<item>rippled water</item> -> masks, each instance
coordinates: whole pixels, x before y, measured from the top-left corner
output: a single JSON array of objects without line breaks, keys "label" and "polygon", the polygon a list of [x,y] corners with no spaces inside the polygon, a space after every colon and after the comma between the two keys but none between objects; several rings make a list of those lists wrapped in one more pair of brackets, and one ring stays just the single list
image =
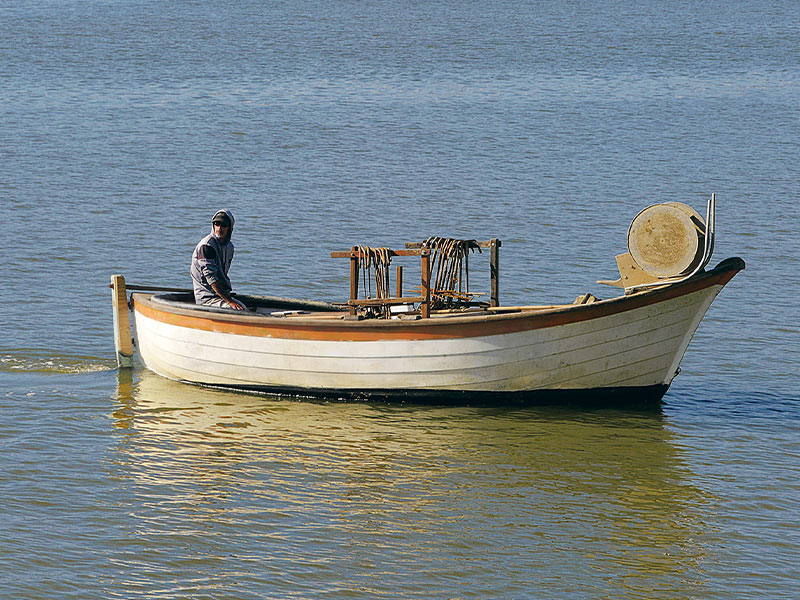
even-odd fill
[{"label": "rippled water", "polygon": [[770,397],[685,399],[662,414],[604,410],[587,412],[544,408],[515,409],[306,402],[201,389],[170,382],[145,371],[107,372],[68,377],[39,376],[0,399],[4,420],[4,539],[9,540],[0,562],[9,578],[0,589],[4,597],[285,597],[592,597],[703,598],[790,597],[797,579],[795,501],[798,420],[791,407]]},{"label": "rippled water", "polygon": [[[0,308],[0,523],[0,596],[7,598],[356,598],[393,597],[793,598],[800,578],[798,398],[797,222],[800,217],[800,27],[795,2],[536,3],[362,2],[38,1],[0,4],[0,214],[5,232]],[[123,273],[130,282],[187,286],[189,254],[218,206],[229,206],[237,216],[233,279],[240,292],[339,300],[347,295],[347,267],[328,253],[360,243],[395,247],[436,234],[503,239],[501,301],[506,304],[569,301],[587,291],[604,298],[614,292],[594,282],[614,277],[630,219],[648,203],[678,200],[701,210],[712,191],[718,198],[716,261],[738,254],[748,265],[718,297],[695,337],[662,409],[653,413],[304,402],[269,396],[240,395],[174,384],[138,368],[127,374],[115,371],[108,283],[111,273]]]}]

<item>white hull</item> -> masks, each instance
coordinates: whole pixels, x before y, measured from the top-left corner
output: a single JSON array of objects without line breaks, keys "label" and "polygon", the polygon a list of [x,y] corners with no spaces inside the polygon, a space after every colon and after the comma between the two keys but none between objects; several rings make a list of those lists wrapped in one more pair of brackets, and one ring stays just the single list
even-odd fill
[{"label": "white hull", "polygon": [[669,293],[661,290],[585,305],[510,315],[448,317],[411,322],[333,322],[330,318],[316,326],[311,318],[278,318],[256,315],[241,317],[162,308],[146,297],[134,296],[135,339],[141,359],[150,370],[174,380],[247,389],[355,395],[385,394],[398,395],[448,392],[501,394],[543,391],[657,387],[664,391],[674,378],[690,340],[711,303],[734,272],[713,278],[707,273],[705,279]]}]

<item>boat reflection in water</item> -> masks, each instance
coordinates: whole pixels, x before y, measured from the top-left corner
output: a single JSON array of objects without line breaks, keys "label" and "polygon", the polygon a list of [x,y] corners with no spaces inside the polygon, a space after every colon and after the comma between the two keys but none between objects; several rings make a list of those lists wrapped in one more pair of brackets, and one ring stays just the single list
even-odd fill
[{"label": "boat reflection in water", "polygon": [[171,570],[191,569],[201,588],[219,586],[221,572],[246,571],[266,590],[279,594],[293,590],[364,589],[373,594],[390,590],[400,595],[464,587],[467,597],[508,596],[542,586],[555,593],[589,589],[602,596],[651,590],[657,598],[694,596],[704,587],[704,513],[711,499],[691,483],[693,477],[660,413],[613,411],[580,412],[551,408],[510,409],[349,403],[293,402],[271,396],[247,395],[183,385],[138,368],[130,379],[121,370],[116,424],[121,434],[116,465],[134,497],[135,538],[151,555],[152,568]]}]

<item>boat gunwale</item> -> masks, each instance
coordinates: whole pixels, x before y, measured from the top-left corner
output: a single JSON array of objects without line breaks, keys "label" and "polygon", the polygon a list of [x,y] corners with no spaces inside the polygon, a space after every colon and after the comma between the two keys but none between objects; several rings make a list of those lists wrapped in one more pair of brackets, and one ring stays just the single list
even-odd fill
[{"label": "boat gunwale", "polygon": [[[443,318],[385,320],[369,319],[321,318],[315,315],[283,317],[234,311],[210,311],[194,308],[177,306],[157,299],[154,294],[132,293],[132,308],[142,307],[153,316],[160,312],[197,321],[198,329],[222,330],[216,327],[239,326],[250,330],[249,335],[260,335],[252,329],[292,331],[348,331],[374,335],[387,334],[416,333],[434,337],[468,337],[550,327],[600,318],[650,305],[705,289],[714,285],[724,285],[746,266],[738,256],[721,261],[713,270],[703,272],[688,280],[635,293],[584,304],[561,305],[549,308],[478,314],[450,314]],[[498,331],[481,331],[481,327],[491,324],[499,325]],[[500,307],[511,310],[515,307]],[[517,321],[531,321],[522,324]],[[193,327],[185,323],[181,326]],[[327,315],[336,314],[320,312]]]}]

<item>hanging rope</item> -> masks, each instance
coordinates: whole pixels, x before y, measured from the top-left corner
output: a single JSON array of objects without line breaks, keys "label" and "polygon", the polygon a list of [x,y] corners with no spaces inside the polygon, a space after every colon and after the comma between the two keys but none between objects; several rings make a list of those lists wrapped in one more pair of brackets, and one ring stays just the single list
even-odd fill
[{"label": "hanging rope", "polygon": [[439,307],[452,304],[459,301],[469,301],[473,298],[469,291],[469,253],[477,250],[482,252],[477,240],[463,240],[440,237],[429,237],[422,244],[431,250],[431,260],[432,270],[435,274],[431,291],[434,304]]},{"label": "hanging rope", "polygon": [[375,268],[375,298],[390,298],[390,292],[389,269],[391,262],[391,253],[390,249],[384,247],[374,248],[362,245],[357,248],[360,254],[360,265],[363,273],[364,289],[365,298],[371,298],[372,291],[371,286],[371,273],[373,264]]}]

